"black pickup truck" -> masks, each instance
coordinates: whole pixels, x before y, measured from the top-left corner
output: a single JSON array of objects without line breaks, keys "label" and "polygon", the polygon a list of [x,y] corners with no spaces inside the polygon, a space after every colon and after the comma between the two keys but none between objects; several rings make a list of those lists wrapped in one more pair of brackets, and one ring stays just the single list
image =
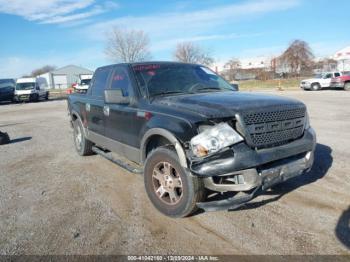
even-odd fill
[{"label": "black pickup truck", "polygon": [[174,217],[183,217],[192,213],[198,208],[206,210],[226,210],[236,208],[249,201],[271,186],[307,172],[313,164],[316,139],[314,130],[310,126],[306,106],[297,100],[276,96],[239,92],[222,78],[206,67],[201,65],[167,62],[147,62],[145,63],[129,63],[106,66],[97,69],[86,94],[71,94],[68,99],[68,108],[74,132],[75,148],[80,155],[98,153],[133,172],[143,174],[146,192],[154,206],[163,214]]}]

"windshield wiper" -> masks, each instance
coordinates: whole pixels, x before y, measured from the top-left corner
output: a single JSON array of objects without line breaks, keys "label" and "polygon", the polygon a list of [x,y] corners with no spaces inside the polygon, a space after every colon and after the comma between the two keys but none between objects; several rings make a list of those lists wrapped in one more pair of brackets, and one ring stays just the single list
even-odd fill
[{"label": "windshield wiper", "polygon": [[168,95],[175,94],[184,94],[184,92],[182,91],[166,91],[158,93],[152,95],[153,97],[158,96]]},{"label": "windshield wiper", "polygon": [[196,89],[196,91],[200,91],[211,90],[223,90],[221,88],[217,87],[204,87]]}]

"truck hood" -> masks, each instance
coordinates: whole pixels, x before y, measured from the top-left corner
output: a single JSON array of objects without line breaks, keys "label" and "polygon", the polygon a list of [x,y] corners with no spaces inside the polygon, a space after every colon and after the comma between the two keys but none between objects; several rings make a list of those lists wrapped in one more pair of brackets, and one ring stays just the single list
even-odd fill
[{"label": "truck hood", "polygon": [[212,93],[195,94],[172,96],[158,98],[153,102],[156,104],[170,107],[174,110],[186,111],[192,113],[208,118],[220,118],[231,117],[238,113],[257,112],[272,110],[272,111],[279,107],[296,107],[305,106],[302,102],[292,99],[279,96],[252,93],[238,92],[210,92]]}]

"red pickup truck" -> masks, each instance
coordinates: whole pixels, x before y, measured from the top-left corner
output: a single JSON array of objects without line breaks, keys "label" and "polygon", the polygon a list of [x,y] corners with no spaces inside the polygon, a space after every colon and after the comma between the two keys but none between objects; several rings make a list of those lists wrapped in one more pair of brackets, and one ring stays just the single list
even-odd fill
[{"label": "red pickup truck", "polygon": [[335,88],[342,88],[347,91],[350,91],[350,72],[344,72],[341,76],[333,78],[331,82],[330,87]]}]

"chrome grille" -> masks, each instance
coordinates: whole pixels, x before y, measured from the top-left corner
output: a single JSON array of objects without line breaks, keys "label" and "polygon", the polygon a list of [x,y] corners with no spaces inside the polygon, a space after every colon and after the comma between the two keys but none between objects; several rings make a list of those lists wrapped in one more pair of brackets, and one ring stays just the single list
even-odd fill
[{"label": "chrome grille", "polygon": [[292,108],[291,106],[287,107],[277,107],[273,109],[261,112],[247,113],[243,114],[243,120],[246,130],[246,140],[249,145],[255,148],[266,148],[285,144],[297,139],[302,136],[304,131],[306,108],[302,105]]}]

